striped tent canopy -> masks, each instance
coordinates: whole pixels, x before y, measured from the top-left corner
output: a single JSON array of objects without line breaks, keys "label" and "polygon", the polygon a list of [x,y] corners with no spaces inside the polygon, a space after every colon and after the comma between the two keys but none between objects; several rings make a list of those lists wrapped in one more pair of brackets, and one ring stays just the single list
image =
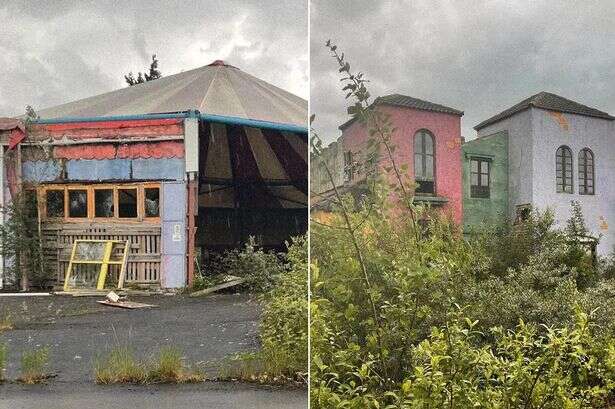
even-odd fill
[{"label": "striped tent canopy", "polygon": [[307,173],[307,135],[248,127],[205,122],[201,127],[200,144],[200,172],[199,207],[213,208],[306,208],[308,184]]},{"label": "striped tent canopy", "polygon": [[240,245],[253,235],[259,244],[270,247],[283,248],[284,242],[293,236],[305,233],[307,229],[308,181],[307,156],[307,135],[259,128],[203,122],[200,127],[199,216],[198,244],[213,249],[222,249]]}]

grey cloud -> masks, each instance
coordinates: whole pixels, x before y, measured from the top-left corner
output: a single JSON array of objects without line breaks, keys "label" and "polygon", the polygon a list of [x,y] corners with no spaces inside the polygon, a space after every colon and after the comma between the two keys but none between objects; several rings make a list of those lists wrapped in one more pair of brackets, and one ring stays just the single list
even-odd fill
[{"label": "grey cloud", "polygon": [[307,0],[293,0],[281,2],[266,2],[255,0],[171,0],[167,1],[135,0],[128,2],[109,0],[63,0],[44,2],[32,0],[0,4],[0,67],[0,116],[22,114],[26,103],[41,108],[105,92],[125,86],[122,76],[130,71],[137,72],[147,68],[152,54],[157,53],[163,74],[167,75],[204,65],[221,58],[251,74],[306,98],[309,93],[308,82]]},{"label": "grey cloud", "polygon": [[615,45],[615,10],[606,2],[587,3],[535,1],[473,1],[437,2],[415,0],[371,2],[313,0],[311,11],[311,107],[317,117],[316,128],[329,141],[340,134],[336,127],[346,119],[343,94],[339,89],[335,61],[328,56],[323,44],[328,37],[337,42],[354,67],[364,72],[371,81],[371,90],[374,95],[399,92],[451,106],[466,111],[462,121],[462,134],[468,138],[474,137],[473,125],[529,96],[544,89],[615,114],[615,54],[611,51]]}]

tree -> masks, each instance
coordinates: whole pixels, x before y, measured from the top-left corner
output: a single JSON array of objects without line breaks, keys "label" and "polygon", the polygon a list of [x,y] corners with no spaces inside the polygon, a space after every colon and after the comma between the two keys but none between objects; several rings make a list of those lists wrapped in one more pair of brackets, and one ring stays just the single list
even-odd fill
[{"label": "tree", "polygon": [[158,79],[162,77],[162,75],[158,67],[159,62],[155,53],[152,56],[152,61],[149,68],[149,73],[145,72],[139,72],[136,78],[131,71],[128,75],[124,75],[125,80],[128,85],[131,86]]}]

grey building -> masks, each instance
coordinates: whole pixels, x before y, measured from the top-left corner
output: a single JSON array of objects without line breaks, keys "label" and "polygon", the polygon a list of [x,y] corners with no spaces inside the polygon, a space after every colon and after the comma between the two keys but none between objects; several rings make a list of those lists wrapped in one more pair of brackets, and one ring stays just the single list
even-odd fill
[{"label": "grey building", "polygon": [[553,209],[558,224],[564,223],[570,216],[570,201],[578,201],[582,207],[587,226],[595,237],[601,236],[598,252],[602,256],[611,252],[615,244],[615,190],[611,182],[615,179],[615,118],[607,113],[581,104],[551,93],[541,92],[526,99],[477,125],[478,138],[504,131],[508,133],[508,164],[509,168],[508,189],[508,201],[509,217],[513,219],[520,217],[526,208]]}]

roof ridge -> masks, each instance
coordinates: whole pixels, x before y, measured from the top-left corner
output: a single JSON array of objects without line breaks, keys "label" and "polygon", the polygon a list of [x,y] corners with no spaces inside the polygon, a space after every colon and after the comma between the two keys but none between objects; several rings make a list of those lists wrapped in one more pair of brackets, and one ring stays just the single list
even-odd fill
[{"label": "roof ridge", "polygon": [[567,113],[610,120],[615,120],[615,118],[608,113],[548,91],[541,91],[523,100],[477,124],[474,128],[477,131],[487,126],[502,120],[531,107],[559,112]]}]

